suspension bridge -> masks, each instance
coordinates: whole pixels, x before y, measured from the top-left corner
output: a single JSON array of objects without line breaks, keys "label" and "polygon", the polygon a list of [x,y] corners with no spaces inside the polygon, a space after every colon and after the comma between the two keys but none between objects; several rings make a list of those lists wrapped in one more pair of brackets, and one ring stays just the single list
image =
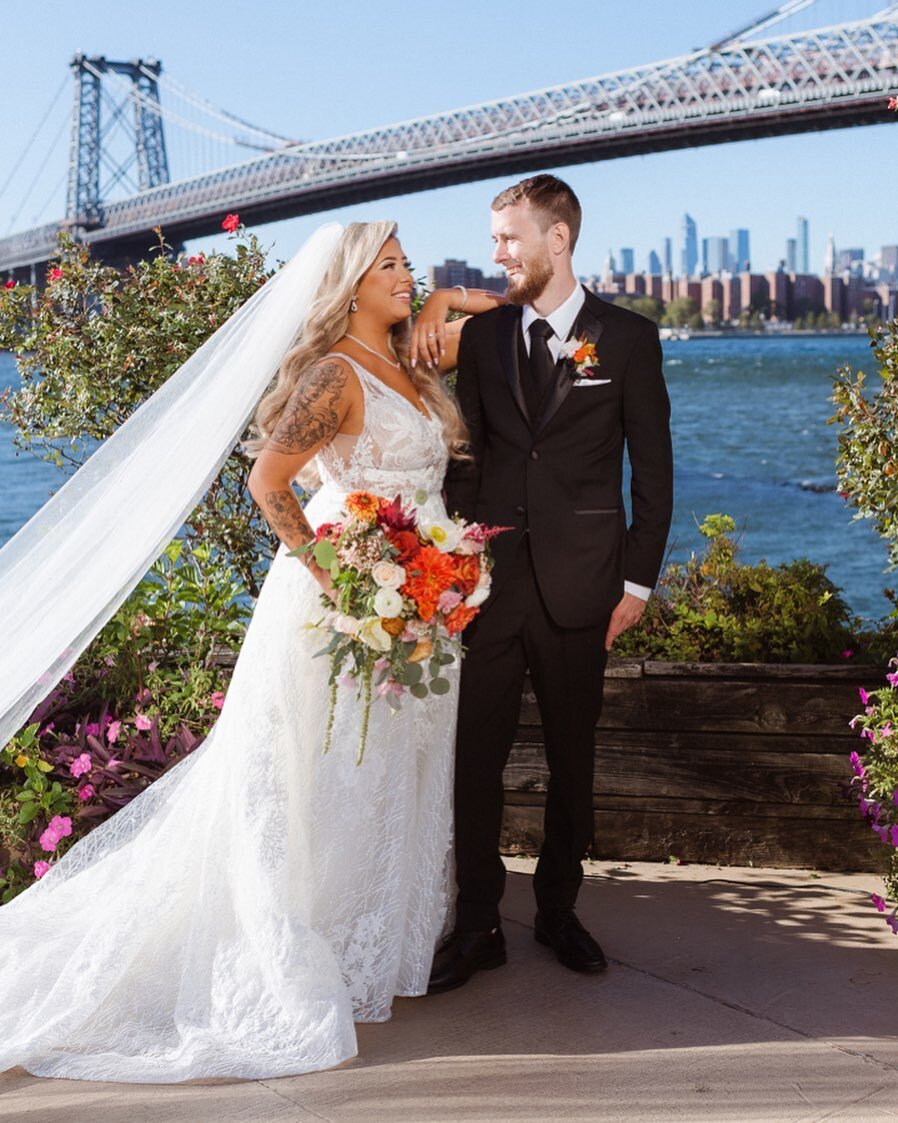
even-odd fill
[{"label": "suspension bridge", "polygon": [[[890,119],[886,98],[898,91],[898,3],[891,3],[865,19],[773,35],[772,28],[814,4],[816,0],[789,0],[760,19],[706,47],[683,56],[367,131],[314,142],[281,136],[218,107],[163,73],[158,59],[117,61],[77,54],[71,64],[75,96],[71,122],[65,218],[0,237],[0,275],[32,277],[54,254],[60,230],[91,243],[101,258],[118,263],[141,256],[154,241],[152,229],[161,224],[170,244],[219,231],[225,211],[238,211],[245,222],[254,224],[495,176],[687,147],[877,123]],[[254,155],[172,179],[167,139],[172,130],[191,135],[194,158],[210,140]]]}]

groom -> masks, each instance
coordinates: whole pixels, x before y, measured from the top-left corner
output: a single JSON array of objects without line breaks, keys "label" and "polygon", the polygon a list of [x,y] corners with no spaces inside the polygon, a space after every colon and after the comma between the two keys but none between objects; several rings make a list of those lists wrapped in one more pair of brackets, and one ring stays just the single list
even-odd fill
[{"label": "groom", "polygon": [[[504,795],[502,775],[517,728],[525,672],[529,671],[543,723],[549,779],[544,821],[545,837],[534,879],[537,908],[535,935],[568,969],[596,973],[607,966],[602,950],[577,919],[574,908],[582,876],[581,861],[593,841],[594,730],[600,715],[607,651],[616,637],[639,620],[661,565],[672,509],[672,465],[668,405],[656,325],[635,313],[596,298],[576,282],[571,258],[580,228],[581,208],[571,188],[552,175],[537,175],[501,192],[492,204],[493,259],[507,271],[509,304],[471,319],[464,327],[459,349],[457,395],[470,431],[472,461],[454,463],[446,482],[448,507],[469,519],[514,528],[494,541],[493,593],[466,636],[458,725],[455,799],[458,900],[455,932],[436,954],[429,992],[460,987],[478,970],[497,967],[507,960],[498,911],[506,874],[498,850]],[[632,520],[628,528],[622,498],[622,457],[625,443],[632,471]]]}]

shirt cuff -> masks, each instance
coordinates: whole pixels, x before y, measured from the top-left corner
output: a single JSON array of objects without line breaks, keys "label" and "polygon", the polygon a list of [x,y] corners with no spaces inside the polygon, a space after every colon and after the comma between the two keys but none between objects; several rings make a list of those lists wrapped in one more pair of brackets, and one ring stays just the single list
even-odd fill
[{"label": "shirt cuff", "polygon": [[624,591],[643,600],[648,600],[652,592],[652,588],[639,585],[625,580],[624,585]]}]

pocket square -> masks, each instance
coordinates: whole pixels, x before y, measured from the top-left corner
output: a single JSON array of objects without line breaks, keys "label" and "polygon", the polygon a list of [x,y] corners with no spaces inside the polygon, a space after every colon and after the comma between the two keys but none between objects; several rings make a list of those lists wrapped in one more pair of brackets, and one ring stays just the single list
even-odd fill
[{"label": "pocket square", "polygon": [[583,378],[574,381],[574,388],[600,386],[612,383],[612,379],[591,379]]}]

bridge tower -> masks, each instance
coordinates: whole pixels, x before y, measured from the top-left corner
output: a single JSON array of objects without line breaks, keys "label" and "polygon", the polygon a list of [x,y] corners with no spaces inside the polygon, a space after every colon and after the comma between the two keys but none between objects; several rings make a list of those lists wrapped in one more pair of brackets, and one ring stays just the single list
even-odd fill
[{"label": "bridge tower", "polygon": [[[102,56],[89,58],[78,52],[70,63],[75,81],[67,197],[66,219],[69,224],[88,230],[103,225],[104,190],[101,184],[101,163],[108,171],[107,191],[127,176],[136,160],[138,188],[143,190],[168,183],[170,178],[162,120],[159,111],[158,77],[161,71],[161,63],[155,59],[124,61],[111,61]],[[104,144],[109,131],[115,124],[124,123],[129,100],[133,114],[133,151],[126,160],[118,160]],[[130,89],[123,103],[110,98],[111,114],[108,121],[101,121],[102,87],[104,75],[115,74],[130,82]]]}]

